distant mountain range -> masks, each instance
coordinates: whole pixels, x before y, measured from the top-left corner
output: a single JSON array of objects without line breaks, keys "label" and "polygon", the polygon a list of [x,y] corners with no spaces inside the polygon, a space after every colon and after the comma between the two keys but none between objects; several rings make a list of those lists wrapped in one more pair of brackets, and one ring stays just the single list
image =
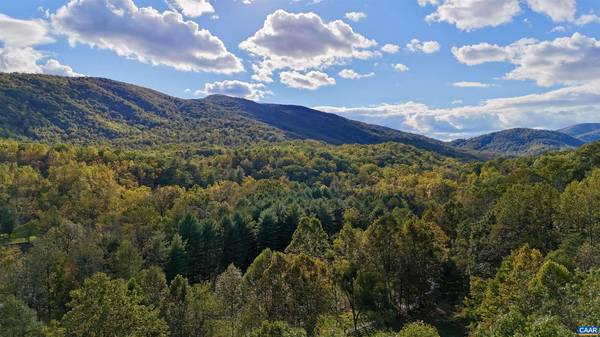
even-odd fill
[{"label": "distant mountain range", "polygon": [[600,141],[600,123],[583,123],[585,124],[580,124],[565,128],[558,131],[566,134],[576,138],[586,143]]},{"label": "distant mountain range", "polygon": [[593,142],[600,140],[600,123],[577,124],[557,131],[521,128],[510,129],[483,135],[468,139],[459,139],[448,143],[455,147],[471,151],[475,151],[487,153],[492,155],[513,156],[530,156],[552,151],[575,149],[586,143]]},{"label": "distant mountain range", "polygon": [[300,139],[312,139],[334,144],[345,144],[349,143],[370,144],[394,141],[451,157],[472,158],[471,154],[440,141],[423,136],[350,120],[334,114],[326,113],[300,106],[269,104],[261,104],[243,99],[217,95],[199,99],[179,99],[148,89],[107,79],[86,77],[70,78],[42,75],[20,74],[0,74],[0,137],[47,142],[64,142],[84,144],[109,144],[130,147],[187,145],[200,146],[237,146],[254,142],[273,142]]},{"label": "distant mountain range", "polygon": [[209,147],[214,146],[238,146],[259,142],[275,142],[302,139],[316,140],[334,144],[373,144],[385,142],[396,142],[455,158],[471,159],[483,156],[503,156],[536,155],[544,152],[577,148],[585,143],[600,140],[600,123],[577,125],[556,131],[528,129],[511,129],[467,139],[456,140],[447,143],[420,135],[350,120],[337,115],[295,105],[261,104],[248,100],[219,95],[210,96],[203,99],[182,99],[169,96],[150,89],[106,79],[89,77],[71,78],[43,75],[21,74],[0,74],[0,137],[55,143],[99,144],[116,145],[131,148],[181,146]]}]

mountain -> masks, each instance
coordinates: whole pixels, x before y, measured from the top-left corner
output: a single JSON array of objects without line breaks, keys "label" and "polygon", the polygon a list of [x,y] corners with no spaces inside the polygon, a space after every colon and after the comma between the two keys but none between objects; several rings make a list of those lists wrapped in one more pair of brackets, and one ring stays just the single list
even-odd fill
[{"label": "mountain", "polygon": [[523,155],[536,155],[550,151],[573,149],[580,147],[584,142],[568,135],[557,131],[516,128],[492,133],[468,139],[461,139],[450,142],[451,145],[459,148],[474,151],[480,151],[496,155],[518,156]]},{"label": "mountain", "polygon": [[591,142],[600,141],[600,123],[585,123],[583,124],[579,124],[562,129],[557,131],[564,133],[580,140],[587,143]]},{"label": "mountain", "polygon": [[71,78],[43,75],[19,74],[0,74],[0,137],[47,142],[63,142],[83,144],[108,144],[136,148],[147,146],[164,146],[186,144],[197,146],[223,145],[228,146],[244,145],[250,142],[274,142],[299,139],[309,139],[322,141],[332,144],[345,144],[349,143],[370,144],[394,141],[448,156],[468,158],[473,156],[439,141],[422,136],[350,120],[336,115],[294,105],[262,104],[243,99],[217,95],[199,99],[179,99],[142,87],[101,78],[82,77]]}]

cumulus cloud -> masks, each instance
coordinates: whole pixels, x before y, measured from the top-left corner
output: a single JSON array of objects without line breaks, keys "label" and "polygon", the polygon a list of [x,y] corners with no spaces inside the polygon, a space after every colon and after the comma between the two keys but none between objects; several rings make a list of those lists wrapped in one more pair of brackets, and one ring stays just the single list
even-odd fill
[{"label": "cumulus cloud", "polygon": [[0,13],[0,42],[4,45],[0,50],[0,72],[40,73],[65,76],[80,76],[70,67],[62,64],[53,58],[43,63],[46,58],[45,54],[33,48],[35,46],[55,42],[50,36],[48,24],[42,20],[24,20],[16,19]]},{"label": "cumulus cloud", "polygon": [[67,36],[71,45],[79,43],[113,51],[119,55],[155,65],[163,65],[184,71],[203,71],[221,73],[233,73],[243,71],[242,61],[227,50],[222,41],[207,30],[201,29],[194,21],[185,21],[181,14],[171,11],[160,12],[150,7],[138,8],[132,0],[72,0],[51,16],[52,24],[56,31]]},{"label": "cumulus cloud", "polygon": [[77,73],[70,67],[62,64],[58,61],[54,59],[50,59],[43,63],[45,56],[42,52],[36,50],[31,47],[25,47],[21,48],[0,48],[0,72],[9,73],[15,72],[22,73],[30,73],[54,75],[65,76],[84,76]]},{"label": "cumulus cloud", "polygon": [[41,73],[42,71],[38,63],[43,57],[42,53],[30,47],[25,47],[23,48],[0,48],[0,72],[4,72],[11,73],[9,72],[32,73]]},{"label": "cumulus cloud", "polygon": [[583,14],[585,15],[581,15],[575,22],[577,25],[581,26],[593,23],[600,23],[600,16],[599,16],[595,14]]},{"label": "cumulus cloud", "polygon": [[571,85],[600,79],[600,40],[577,33],[569,37],[564,37],[549,41],[540,41],[533,39],[523,39],[506,46],[502,46],[485,43],[454,48],[452,51],[457,60],[468,65],[476,65],[491,62],[508,62],[517,66],[505,75],[505,79],[518,80],[532,80],[541,86],[550,86],[556,84],[564,84]]},{"label": "cumulus cloud", "polygon": [[199,17],[206,13],[214,13],[214,8],[208,0],[165,0],[168,5],[173,9],[179,11],[188,17]]},{"label": "cumulus cloud", "polygon": [[461,30],[470,31],[486,27],[494,27],[511,22],[513,18],[522,12],[522,5],[525,4],[533,11],[548,16],[555,22],[570,22],[581,25],[600,21],[600,17],[593,14],[582,15],[578,19],[576,15],[577,9],[577,5],[576,0],[418,0],[419,5],[424,6],[431,5],[436,7],[435,11],[426,17],[427,22],[446,22],[454,25]]},{"label": "cumulus cloud", "polygon": [[356,72],[355,70],[351,69],[343,69],[337,74],[341,77],[347,79],[359,79],[364,78],[371,77],[375,75],[375,73],[373,72],[362,74]]},{"label": "cumulus cloud", "polygon": [[334,85],[336,81],[325,73],[318,71],[311,71],[305,74],[295,71],[286,71],[280,73],[280,79],[281,83],[289,87],[299,89],[311,90],[315,90],[321,87],[326,86]]},{"label": "cumulus cloud", "polygon": [[392,44],[385,44],[381,49],[382,52],[390,54],[394,54],[398,52],[400,48],[398,45]]},{"label": "cumulus cloud", "polygon": [[418,39],[412,39],[406,46],[407,49],[412,52],[422,52],[427,54],[431,54],[435,53],[439,51],[441,47],[439,43],[436,41],[421,41]]},{"label": "cumulus cloud", "polygon": [[252,100],[259,100],[272,93],[272,92],[266,90],[264,85],[260,83],[251,83],[235,80],[227,80],[220,82],[206,83],[203,90],[194,92],[198,95],[202,94],[207,95],[218,94],[239,97]]},{"label": "cumulus cloud", "polygon": [[357,22],[366,18],[366,14],[363,12],[349,12],[345,14],[345,16],[346,18],[354,22]]},{"label": "cumulus cloud", "polygon": [[48,27],[46,22],[42,20],[19,20],[0,13],[0,39],[5,47],[15,48],[32,46],[37,45],[50,43],[54,41],[49,35]]},{"label": "cumulus cloud", "polygon": [[61,64],[60,62],[54,59],[49,59],[45,64],[41,65],[41,70],[44,74],[73,77],[84,76],[76,72],[69,66]]},{"label": "cumulus cloud", "polygon": [[536,12],[548,15],[554,22],[574,21],[576,13],[576,0],[527,0],[529,7]]},{"label": "cumulus cloud", "polygon": [[519,0],[444,0],[442,1],[423,1],[419,3],[423,5],[426,4],[437,5],[437,10],[426,17],[426,21],[431,22],[446,22],[454,25],[461,30],[469,31],[489,26],[495,27],[511,21],[521,10]]},{"label": "cumulus cloud", "polygon": [[450,139],[475,136],[480,134],[508,128],[519,127],[557,129],[571,124],[594,121],[600,121],[600,80],[584,84],[551,91],[545,93],[506,98],[489,99],[478,105],[459,106],[445,109],[434,108],[418,102],[408,102],[397,104],[383,104],[375,106],[353,108],[324,106],[315,108],[319,110],[335,113],[353,119],[413,132],[417,132],[442,139]]},{"label": "cumulus cloud", "polygon": [[486,88],[490,87],[490,85],[486,83],[477,82],[465,81],[459,81],[461,82],[457,82],[453,83],[453,86],[457,87],[466,88]]},{"label": "cumulus cloud", "polygon": [[289,13],[283,10],[278,10],[266,17],[263,27],[238,46],[259,60],[253,67],[255,80],[269,82],[274,71],[287,69],[297,71],[304,71],[314,69],[323,69],[332,65],[342,63],[354,58],[361,59],[367,59],[379,55],[377,51],[370,50],[377,45],[377,43],[357,33],[345,22],[338,20],[326,23],[316,13]]},{"label": "cumulus cloud", "polygon": [[396,71],[403,72],[405,72],[409,70],[409,67],[403,64],[399,63],[398,64],[394,64],[393,67]]}]

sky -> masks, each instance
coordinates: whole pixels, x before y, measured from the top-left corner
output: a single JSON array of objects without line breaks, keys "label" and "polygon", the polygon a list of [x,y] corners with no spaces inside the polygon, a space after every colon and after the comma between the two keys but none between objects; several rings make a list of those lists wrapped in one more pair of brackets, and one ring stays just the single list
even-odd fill
[{"label": "sky", "polygon": [[0,2],[0,72],[21,72],[59,75],[104,77],[148,87],[181,98],[201,98],[211,94],[225,94],[265,102],[303,105],[358,120],[446,140],[470,137],[497,130],[518,127],[557,129],[582,122],[600,122],[600,2],[596,0],[5,0]]}]

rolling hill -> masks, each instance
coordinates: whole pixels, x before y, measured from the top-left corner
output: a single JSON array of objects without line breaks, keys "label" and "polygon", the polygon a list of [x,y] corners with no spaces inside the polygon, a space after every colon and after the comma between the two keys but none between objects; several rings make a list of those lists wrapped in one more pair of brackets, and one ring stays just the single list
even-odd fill
[{"label": "rolling hill", "polygon": [[274,142],[299,139],[309,139],[322,141],[332,144],[372,144],[393,141],[449,156],[467,158],[472,156],[443,142],[423,136],[349,120],[334,114],[326,113],[300,106],[256,103],[248,100],[219,95],[198,99],[179,99],[142,87],[101,78],[82,77],[71,78],[43,75],[19,74],[0,74],[0,137],[47,142],[63,142],[81,144],[108,144],[132,148],[155,147],[185,144],[195,146],[236,146],[256,142]]},{"label": "rolling hill", "polygon": [[600,123],[586,123],[582,124],[571,126],[557,131],[564,133],[580,140],[587,143],[591,142],[600,141]]},{"label": "rolling hill", "polygon": [[537,155],[545,152],[570,149],[574,149],[579,147],[585,143],[580,140],[563,133],[555,131],[530,129],[516,128],[487,134],[469,139],[461,139],[450,142],[451,145],[462,149],[474,151],[479,151],[495,155],[516,156],[527,155]]}]

